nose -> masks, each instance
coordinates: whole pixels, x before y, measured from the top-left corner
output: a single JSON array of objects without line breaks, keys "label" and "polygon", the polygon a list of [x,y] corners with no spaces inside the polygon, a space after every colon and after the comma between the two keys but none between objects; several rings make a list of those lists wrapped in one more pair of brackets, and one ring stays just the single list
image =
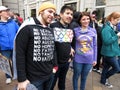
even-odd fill
[{"label": "nose", "polygon": [[72,20],[73,16],[70,14],[69,15],[69,16]]}]

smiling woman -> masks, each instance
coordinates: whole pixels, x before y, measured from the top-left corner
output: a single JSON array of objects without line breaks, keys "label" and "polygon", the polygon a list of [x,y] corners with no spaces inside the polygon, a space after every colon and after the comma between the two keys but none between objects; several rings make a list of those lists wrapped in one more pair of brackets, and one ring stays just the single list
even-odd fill
[{"label": "smiling woman", "polygon": [[81,12],[80,16],[79,17],[78,22],[81,27],[86,28],[89,26],[90,20],[90,16],[88,12]]},{"label": "smiling woman", "polygon": [[75,53],[73,61],[73,71],[74,69],[73,78],[73,86],[74,90],[78,90],[78,80],[81,75],[81,81],[80,90],[85,90],[85,88],[87,77],[92,67],[93,64],[93,66],[96,65],[97,55],[97,37],[96,30],[93,28],[89,27],[90,20],[90,16],[88,12],[81,12],[78,22],[80,26],[76,28],[74,28],[75,36],[74,35],[75,39],[74,39],[76,43],[75,44],[75,48],[74,48],[76,53]]}]

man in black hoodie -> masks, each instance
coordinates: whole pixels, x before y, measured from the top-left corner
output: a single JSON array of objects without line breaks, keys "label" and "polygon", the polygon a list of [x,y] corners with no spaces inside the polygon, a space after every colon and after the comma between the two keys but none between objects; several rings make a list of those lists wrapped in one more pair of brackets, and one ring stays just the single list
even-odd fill
[{"label": "man in black hoodie", "polygon": [[53,3],[45,2],[40,7],[38,12],[39,12],[38,18],[30,18],[24,21],[24,23],[22,24],[18,33],[15,40],[16,40],[15,45],[16,43],[16,61],[18,80],[18,85],[17,90],[26,90],[27,85],[30,83],[31,83],[36,86],[38,90],[50,90],[51,85],[53,80],[53,73],[55,73],[57,69],[57,65],[55,57],[54,39],[53,30],[50,30],[52,29],[48,27],[48,24],[50,24],[54,17],[55,12],[56,10],[55,5],[51,4]]},{"label": "man in black hoodie", "polygon": [[56,22],[51,24],[51,28],[55,29],[54,30],[55,42],[57,55],[58,69],[58,70],[55,75],[53,84],[51,90],[53,90],[56,83],[57,79],[59,80],[58,82],[58,86],[59,90],[65,90],[65,84],[66,76],[69,66],[69,60],[72,55],[73,57],[73,52],[75,51],[71,48],[71,44],[73,37],[73,32],[70,28],[69,24],[70,24],[73,18],[73,9],[71,7],[67,6],[63,6],[61,9],[60,14],[60,20]]},{"label": "man in black hoodie", "polygon": [[100,71],[100,67],[101,61],[102,56],[100,52],[101,52],[102,43],[101,32],[101,27],[99,26],[98,25],[96,18],[96,11],[93,11],[91,15],[91,20],[89,26],[93,28],[95,28],[95,29],[97,33],[97,64],[93,67],[93,71],[94,71],[100,74],[103,73]]}]

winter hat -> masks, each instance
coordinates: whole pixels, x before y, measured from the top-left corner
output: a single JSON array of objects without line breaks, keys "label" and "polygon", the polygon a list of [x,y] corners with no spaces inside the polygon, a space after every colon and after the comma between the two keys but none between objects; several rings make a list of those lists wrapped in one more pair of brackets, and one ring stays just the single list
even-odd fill
[{"label": "winter hat", "polygon": [[0,6],[0,11],[6,10],[10,10],[8,8],[4,6]]},{"label": "winter hat", "polygon": [[44,2],[44,3],[40,5],[38,13],[40,13],[42,11],[46,9],[51,8],[55,10],[56,10],[56,6],[53,4],[49,2]]}]

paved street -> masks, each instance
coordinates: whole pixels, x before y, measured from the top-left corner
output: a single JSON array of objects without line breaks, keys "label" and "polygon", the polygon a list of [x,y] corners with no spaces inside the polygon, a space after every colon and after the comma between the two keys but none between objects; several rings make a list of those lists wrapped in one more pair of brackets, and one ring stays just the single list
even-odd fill
[{"label": "paved street", "polygon": [[[106,87],[105,87],[99,83],[100,77],[100,75],[98,73],[92,72],[89,74],[89,76],[87,81],[86,90],[120,90],[120,74],[117,74],[110,78],[111,85],[112,83],[114,87],[112,88],[114,89],[109,89]],[[13,81],[11,84],[7,85],[5,83],[5,77],[4,73],[0,71],[0,90],[13,90],[13,87],[16,85],[17,81]],[[66,90],[73,90],[72,85],[72,76],[73,74],[71,70],[69,70],[67,74],[67,78],[66,83],[67,81],[66,86]],[[56,85],[55,90],[58,90]]]}]

